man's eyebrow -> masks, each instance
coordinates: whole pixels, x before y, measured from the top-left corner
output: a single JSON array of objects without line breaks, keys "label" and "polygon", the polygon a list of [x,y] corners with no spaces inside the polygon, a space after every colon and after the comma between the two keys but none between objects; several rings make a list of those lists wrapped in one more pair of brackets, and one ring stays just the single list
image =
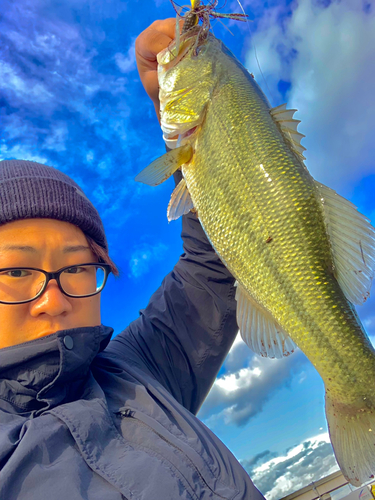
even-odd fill
[{"label": "man's eyebrow", "polygon": [[4,245],[0,247],[0,251],[12,251],[17,250],[29,252],[33,253],[37,253],[37,250],[33,247],[26,245]]},{"label": "man's eyebrow", "polygon": [[73,246],[65,246],[63,249],[63,253],[69,253],[81,251],[85,250],[89,250],[91,249],[87,246],[83,245],[75,245]]},{"label": "man's eyebrow", "polygon": [[[9,245],[4,245],[0,246],[0,252],[5,251],[23,251],[33,253],[38,253],[38,250],[34,247],[27,245],[15,245],[7,244]],[[64,254],[69,253],[77,252],[91,249],[87,246],[83,245],[68,245],[70,246],[65,246],[62,251]]]}]

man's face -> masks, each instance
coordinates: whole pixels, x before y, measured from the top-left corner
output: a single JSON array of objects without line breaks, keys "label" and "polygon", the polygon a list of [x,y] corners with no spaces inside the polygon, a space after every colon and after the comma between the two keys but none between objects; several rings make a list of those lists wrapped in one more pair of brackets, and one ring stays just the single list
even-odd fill
[{"label": "man's face", "polygon": [[[26,219],[13,222],[0,226],[0,268],[13,267],[25,267],[36,268],[51,272],[58,271],[61,267],[99,261],[90,249],[84,234],[80,229],[72,224],[52,219]],[[91,297],[81,298],[70,298],[61,292],[55,280],[51,280],[42,295],[33,301],[23,304],[0,304],[0,348],[11,346],[42,337],[60,330],[86,326],[95,326],[100,325],[100,294]]]}]

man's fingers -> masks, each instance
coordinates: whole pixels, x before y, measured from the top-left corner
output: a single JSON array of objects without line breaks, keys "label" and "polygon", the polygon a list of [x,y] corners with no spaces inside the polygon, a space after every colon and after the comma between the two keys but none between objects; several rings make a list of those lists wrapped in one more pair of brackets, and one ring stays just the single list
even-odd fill
[{"label": "man's fingers", "polygon": [[147,93],[154,102],[158,97],[157,59],[156,55],[162,50],[169,45],[172,39],[168,36],[156,30],[147,30],[142,40],[142,35],[136,40],[136,59],[139,75],[142,83]]},{"label": "man's fingers", "polygon": [[[137,58],[142,66],[150,67],[149,63],[153,63],[156,61],[156,57],[159,52],[167,47],[175,37],[176,21],[175,17],[164,20],[159,20],[154,22],[144,31],[137,38],[135,46]],[[183,20],[180,21],[180,27],[183,23]]]},{"label": "man's fingers", "polygon": [[[164,33],[173,39],[175,38],[176,20],[176,18],[166,18],[168,19],[154,21],[150,26],[150,28],[155,29]],[[180,23],[181,25],[181,21],[180,19]]]},{"label": "man's fingers", "polygon": [[135,46],[137,58],[147,66],[147,61],[152,63],[156,61],[156,55],[162,50],[168,46],[175,36],[175,19],[168,19],[163,21],[156,21],[138,36]]},{"label": "man's fingers", "polygon": [[148,30],[142,33],[137,39],[135,45],[136,57],[139,70],[156,69],[157,65],[156,57],[158,53],[169,45],[172,40],[170,37],[156,30]]},{"label": "man's fingers", "polygon": [[[172,41],[175,37],[176,25],[176,18],[171,18],[163,20],[158,20],[154,22],[136,38],[135,48],[137,67],[141,81],[147,93],[154,103],[157,114],[159,109],[159,100],[158,95],[159,91],[157,73],[157,54],[164,49],[169,46]],[[179,20],[181,30],[184,20]]]}]

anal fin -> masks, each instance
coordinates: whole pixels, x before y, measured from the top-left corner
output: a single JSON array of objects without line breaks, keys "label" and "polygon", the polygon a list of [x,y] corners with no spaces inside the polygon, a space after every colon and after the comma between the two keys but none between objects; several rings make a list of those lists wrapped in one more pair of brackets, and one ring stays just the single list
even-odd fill
[{"label": "anal fin", "polygon": [[275,358],[279,359],[294,352],[296,346],[289,336],[277,323],[270,313],[263,307],[239,284],[237,284],[236,296],[237,304],[237,321],[241,335],[245,343],[256,353],[264,357]]}]

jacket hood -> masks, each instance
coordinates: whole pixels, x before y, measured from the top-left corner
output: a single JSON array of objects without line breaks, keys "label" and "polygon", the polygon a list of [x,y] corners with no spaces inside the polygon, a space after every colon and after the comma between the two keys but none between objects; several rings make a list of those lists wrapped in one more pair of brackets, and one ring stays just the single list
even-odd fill
[{"label": "jacket hood", "polygon": [[79,397],[89,372],[90,366],[95,356],[107,347],[114,329],[102,325],[95,327],[84,327],[64,330],[18,345],[0,349],[0,410],[24,415],[32,413],[36,416],[42,412],[61,404],[71,401]]}]

